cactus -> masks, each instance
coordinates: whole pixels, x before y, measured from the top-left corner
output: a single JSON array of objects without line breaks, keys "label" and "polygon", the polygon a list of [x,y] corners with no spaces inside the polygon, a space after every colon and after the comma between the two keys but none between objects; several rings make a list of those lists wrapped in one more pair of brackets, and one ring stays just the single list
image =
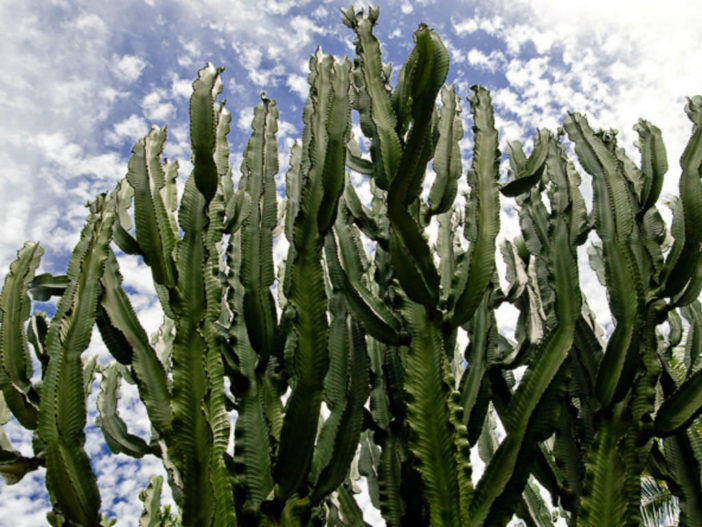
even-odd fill
[{"label": "cactus", "polygon": [[[177,521],[160,504],[161,477],[154,478],[140,496],[145,506],[139,525],[365,525],[355,496],[357,478],[365,476],[371,499],[389,525],[474,526],[505,525],[515,514],[530,525],[550,525],[553,507],[572,525],[639,525],[642,481],[662,481],[679,501],[681,526],[702,522],[701,445],[696,420],[702,411],[700,264],[702,133],[702,97],[691,98],[686,109],[695,127],[681,161],[680,197],[672,200],[674,219],[669,230],[656,207],[668,165],[659,129],[644,120],[638,123],[640,167],[625,155],[612,132],[592,130],[584,116],[570,113],[557,133],[539,129],[528,156],[519,141],[508,142],[509,176],[501,182],[499,140],[488,90],[474,85],[469,96],[474,148],[463,206],[457,203],[458,179],[462,177],[460,101],[454,86],[445,87],[449,54],[436,32],[421,24],[394,88],[373,32],[379,10],[342,9],[343,21],[356,34],[354,61],[316,52],[310,60],[310,93],[303,111],[304,132],[291,150],[284,203],[275,195],[278,166],[276,102],[264,95],[256,107],[236,189],[233,182],[227,139],[231,115],[220,100],[222,68],[206,65],[193,83],[190,111],[193,168],[178,204],[175,181],[178,165],[162,158],[167,129],[155,127],[133,147],[126,178],[91,204],[88,219],[64,276],[35,275],[43,249],[28,241],[10,268],[0,298],[0,425],[11,416],[34,433],[34,456],[22,456],[0,430],[0,472],[10,485],[42,465],[53,510],[47,516],[53,525],[104,524],[96,481],[83,446],[87,398],[95,371],[101,376],[97,422],[111,451],[135,457],[156,456],[163,462],[179,513]],[[122,287],[119,252],[140,255],[150,270],[164,315],[162,330],[150,341]],[[588,248],[591,264],[607,290],[615,330],[605,339],[578,284],[578,249],[591,236],[599,240]],[[131,434],[117,411],[121,380],[135,384],[153,428],[150,442]],[[500,245],[508,284],[502,291],[495,260],[501,196],[516,200],[522,235]],[[82,357],[95,324],[114,361],[104,366]],[[563,144],[566,133],[595,190],[591,215],[579,190],[582,176]],[[496,310],[505,302],[520,311],[513,342],[499,333]],[[373,201],[362,204],[346,171],[368,176]],[[60,296],[54,317],[32,312],[28,291],[37,301]],[[275,269],[272,240],[283,231],[289,243],[288,258]],[[352,112],[357,111],[370,151],[363,155],[352,133]],[[475,447],[486,465],[480,478],[474,478],[471,452]],[[41,382],[34,382],[29,343],[41,368]],[[430,164],[434,175],[426,198],[421,192]],[[551,505],[542,500],[537,483],[552,495]],[[460,349],[458,333],[468,334],[468,347]],[[430,244],[428,232],[438,226],[437,244]],[[495,433],[498,419],[506,434],[500,441]],[[234,414],[234,453],[228,448]]]}]

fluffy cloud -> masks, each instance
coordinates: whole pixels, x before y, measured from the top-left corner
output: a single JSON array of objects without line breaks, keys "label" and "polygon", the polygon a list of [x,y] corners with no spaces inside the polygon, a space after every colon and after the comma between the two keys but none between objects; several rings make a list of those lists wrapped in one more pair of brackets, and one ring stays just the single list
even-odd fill
[{"label": "fluffy cloud", "polygon": [[125,55],[121,56],[113,55],[114,73],[121,80],[128,83],[136,81],[140,76],[147,64],[145,60],[135,55]]}]

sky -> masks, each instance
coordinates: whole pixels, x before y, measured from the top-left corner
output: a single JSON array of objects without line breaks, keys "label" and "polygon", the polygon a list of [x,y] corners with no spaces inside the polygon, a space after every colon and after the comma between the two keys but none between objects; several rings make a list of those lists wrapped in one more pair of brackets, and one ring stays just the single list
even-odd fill
[{"label": "sky", "polygon": [[[179,161],[181,183],[191,170],[187,119],[192,80],[208,61],[225,67],[223,96],[233,117],[230,139],[231,162],[237,175],[254,108],[264,91],[278,102],[279,124],[280,178],[284,177],[290,146],[302,134],[301,113],[307,91],[307,63],[318,44],[324,52],[354,57],[353,33],[342,24],[339,9],[350,4],[336,1],[164,0],[125,1],[0,0],[0,281],[25,240],[39,241],[46,252],[39,272],[62,273],[86,216],[85,203],[99,193],[111,190],[125,174],[131,146],[154,125],[169,127],[165,156]],[[529,145],[537,126],[555,130],[569,111],[585,112],[593,126],[618,129],[620,145],[638,162],[633,126],[641,116],[663,129],[670,169],[664,185],[664,197],[676,192],[680,157],[692,127],[683,110],[687,97],[702,93],[699,55],[702,48],[702,11],[696,1],[533,0],[489,1],[391,0],[380,3],[380,17],[374,34],[381,40],[384,61],[392,61],[396,72],[413,46],[412,33],[422,21],[439,33],[450,52],[451,66],[447,83],[455,83],[458,95],[466,97],[472,84],[480,83],[492,91],[501,145],[518,138]],[[150,474],[162,473],[157,459],[136,460],[108,454],[92,411],[89,415],[86,446],[101,488],[103,513],[119,519],[118,525],[136,525],[141,509],[137,490],[146,487]],[[0,482],[0,526],[24,527],[44,524],[49,505],[40,470],[12,487]],[[134,257],[119,258],[133,305],[148,332],[157,330],[162,317],[146,268]],[[123,386],[120,410],[132,433],[149,437],[149,423],[132,387]],[[610,324],[605,295],[583,261],[580,278],[601,324]],[[16,448],[31,455],[31,437],[12,421],[3,428]],[[503,198],[502,237],[511,238],[519,231],[511,200]],[[461,144],[465,170],[470,164],[471,144],[468,102],[462,103],[465,136]],[[88,350],[106,364],[108,356],[96,333]],[[501,318],[501,331],[513,331],[514,315],[507,310]],[[383,524],[370,510],[366,519],[373,525]],[[95,392],[87,404],[95,409]],[[171,498],[164,484],[164,500]]]}]

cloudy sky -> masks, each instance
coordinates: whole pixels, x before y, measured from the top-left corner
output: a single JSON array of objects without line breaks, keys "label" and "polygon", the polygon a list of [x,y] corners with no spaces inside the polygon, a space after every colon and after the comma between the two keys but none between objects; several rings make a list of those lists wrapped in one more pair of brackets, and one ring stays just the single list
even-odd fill
[{"label": "cloudy sky", "polygon": [[[24,240],[39,240],[46,251],[42,271],[62,272],[85,217],[84,204],[98,193],[110,190],[125,173],[130,148],[136,139],[146,134],[151,124],[168,125],[169,137],[165,155],[179,160],[182,181],[189,172],[188,99],[197,70],[207,62],[225,66],[223,95],[234,118],[230,141],[235,175],[250,126],[252,111],[262,91],[276,99],[280,115],[278,139],[283,174],[290,145],[301,133],[301,111],[306,93],[307,60],[319,43],[325,52],[353,56],[352,32],[341,24],[339,9],[349,3],[336,1],[154,0],[113,2],[78,0],[1,0],[0,5],[0,281]],[[702,11],[695,0],[667,2],[594,0],[569,2],[555,0],[493,1],[402,0],[382,2],[377,32],[385,53],[384,60],[400,66],[412,46],[412,33],[422,21],[440,33],[452,56],[448,83],[455,83],[459,95],[468,96],[470,84],[481,83],[492,91],[502,143],[532,137],[535,126],[556,129],[568,110],[586,112],[595,126],[620,129],[620,143],[638,160],[632,127],[641,116],[662,128],[671,169],[663,192],[676,191],[679,158],[691,128],[683,110],[685,98],[702,92],[699,53],[702,48]],[[137,463],[123,456],[108,456],[92,415],[89,419],[87,450],[93,456],[106,514],[119,518],[118,525],[135,525],[141,508],[137,493],[159,469],[154,460]],[[0,481],[0,525],[33,526],[42,524],[49,507],[41,471],[10,487]],[[157,329],[161,317],[148,276],[135,258],[120,260],[136,309],[149,332]],[[133,432],[148,437],[149,426],[133,392],[123,387],[122,411]],[[18,449],[31,454],[30,437],[11,421],[4,429]],[[605,324],[608,318],[604,296],[592,285],[595,310]],[[90,349],[105,361],[105,352],[96,335]],[[465,134],[464,168],[470,157],[470,135]],[[508,233],[516,224],[505,211],[503,222]],[[464,103],[464,129],[471,128]],[[592,276],[585,273],[582,279],[592,284]]]}]

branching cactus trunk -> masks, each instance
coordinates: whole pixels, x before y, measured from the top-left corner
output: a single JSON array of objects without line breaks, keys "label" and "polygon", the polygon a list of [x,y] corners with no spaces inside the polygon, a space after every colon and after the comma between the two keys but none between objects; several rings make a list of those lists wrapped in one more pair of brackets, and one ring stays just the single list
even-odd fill
[{"label": "branching cactus trunk", "polygon": [[[501,154],[489,91],[474,85],[467,99],[472,118],[473,155],[465,172],[468,192],[457,198],[458,181],[463,177],[461,102],[453,86],[447,87],[448,52],[436,33],[422,24],[414,34],[414,46],[392,86],[373,31],[379,9],[364,12],[342,9],[343,21],[356,35],[354,61],[316,52],[310,61],[310,93],[303,111],[304,133],[291,149],[284,202],[278,197],[277,103],[264,95],[256,108],[236,188],[229,163],[229,112],[219,100],[222,70],[207,64],[193,84],[190,111],[193,170],[178,201],[177,164],[162,158],[167,130],[155,127],[134,146],[125,180],[91,204],[87,222],[64,276],[36,275],[43,249],[28,241],[8,271],[0,299],[0,425],[13,417],[34,435],[34,456],[22,456],[0,432],[0,472],[10,485],[38,467],[45,467],[52,525],[98,525],[103,522],[96,479],[85,451],[86,402],[96,371],[101,376],[97,422],[111,451],[135,457],[156,456],[162,460],[179,514],[178,521],[159,503],[163,479],[155,476],[140,496],[145,508],[139,525],[244,526],[367,525],[355,496],[359,477],[365,477],[371,501],[389,526],[502,526],[516,514],[529,525],[552,526],[554,509],[572,526],[640,525],[641,481],[655,479],[679,499],[680,526],[702,523],[702,446],[697,419],[702,411],[701,337],[702,241],[702,97],[687,103],[694,132],[681,160],[680,197],[672,199],[673,221],[669,228],[656,207],[668,167],[660,130],[644,120],[637,125],[641,162],[638,166],[617,146],[615,133],[593,130],[583,115],[569,114],[560,133],[538,130],[528,155],[516,140]],[[120,253],[139,255],[150,269],[164,316],[163,327],[151,341],[121,285]],[[614,326],[608,338],[597,324],[579,284],[579,250],[589,240],[590,264],[606,288]],[[131,434],[117,407],[123,378],[135,383],[153,429],[149,440]],[[500,245],[507,283],[501,288],[496,258],[501,199],[515,199],[522,233]],[[105,366],[84,357],[94,324],[115,361]],[[497,309],[506,302],[519,311],[514,340],[500,334]],[[366,177],[373,199],[363,204],[348,175],[353,171]],[[28,292],[38,301],[60,296],[52,318],[33,310]],[[290,245],[285,262],[273,262],[274,239],[283,233]],[[579,188],[584,173],[592,177],[593,203],[590,214]],[[363,154],[351,132],[355,110],[369,150]],[[583,171],[567,156],[566,133]],[[503,157],[509,161],[508,178],[499,174]],[[31,350],[42,371],[33,372]],[[473,467],[473,449],[483,461]]]}]

